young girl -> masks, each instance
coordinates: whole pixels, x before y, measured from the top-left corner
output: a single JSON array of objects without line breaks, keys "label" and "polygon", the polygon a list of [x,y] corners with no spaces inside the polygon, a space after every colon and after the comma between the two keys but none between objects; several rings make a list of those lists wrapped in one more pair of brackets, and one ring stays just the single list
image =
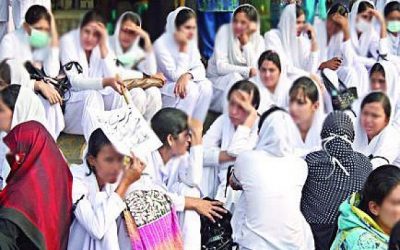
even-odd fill
[{"label": "young girl", "polygon": [[294,80],[298,77],[316,73],[319,65],[318,60],[318,49],[317,38],[314,29],[311,25],[305,23],[305,14],[299,5],[290,4],[285,7],[282,13],[278,26],[278,29],[274,29],[265,33],[265,42],[266,50],[272,50],[277,51],[281,59],[285,64],[283,65],[284,71],[288,73],[289,78]]},{"label": "young girl", "polygon": [[[69,228],[72,212],[72,177],[65,159],[52,138],[43,125],[35,121],[28,121],[13,127],[4,140],[10,151],[7,157],[11,167],[11,172],[7,180],[9,185],[0,192],[0,249],[66,249],[68,241]],[[0,120],[3,122],[4,117]]]},{"label": "young girl", "polygon": [[[242,193],[235,209],[231,224],[232,224],[234,241],[239,244],[239,249],[314,249],[314,242],[310,228],[300,210],[301,191],[307,177],[307,165],[303,160],[293,155],[288,155],[276,157],[263,150],[268,148],[266,139],[259,143],[254,151],[250,151],[240,154],[235,163],[233,172],[230,183],[241,187]],[[268,130],[263,130],[259,137],[267,139],[269,137]],[[283,112],[277,111],[270,115],[275,115]]]},{"label": "young girl", "polygon": [[153,43],[159,71],[164,74],[167,80],[167,84],[161,89],[163,104],[164,107],[175,107],[185,111],[188,115],[201,121],[205,120],[212,96],[212,87],[210,82],[205,78],[205,70],[200,58],[200,54],[197,46],[196,23],[196,16],[194,11],[185,7],[179,7],[168,15],[165,33]]},{"label": "young girl", "polygon": [[150,175],[154,183],[165,189],[171,198],[176,210],[178,213],[183,239],[185,249],[200,249],[201,245],[200,224],[200,215],[205,216],[214,222],[214,217],[221,218],[220,214],[225,212],[220,202],[203,200],[201,198],[200,186],[202,179],[203,157],[202,134],[202,126],[201,122],[193,120],[189,121],[187,116],[183,111],[173,108],[164,108],[157,113],[151,120],[151,127],[163,144],[163,146],[149,155],[146,160],[147,164],[147,168],[145,172]]},{"label": "young girl", "polygon": [[[369,69],[376,61],[379,55],[388,55],[387,38],[387,34],[385,21],[381,14],[376,9],[375,11],[373,2],[368,0],[357,0],[352,6],[349,18],[350,18],[350,34],[353,47],[357,55],[355,61],[362,64]],[[372,20],[373,21],[374,16],[380,24],[380,34],[378,35],[374,28]]]},{"label": "young girl", "polygon": [[399,110],[400,106],[399,99],[400,89],[398,86],[398,79],[399,79],[397,71],[393,63],[386,61],[382,60],[374,64],[370,71],[370,91],[381,91],[385,93],[389,97],[391,105],[393,103],[391,115],[392,113],[392,124],[398,127],[399,123],[398,119],[399,115]]},{"label": "young girl", "polygon": [[66,126],[64,131],[73,134],[84,134],[87,140],[95,125],[91,119],[89,113],[98,110],[111,110],[120,107],[123,103],[121,84],[120,80],[116,76],[118,72],[113,56],[108,45],[108,37],[104,19],[98,12],[93,10],[86,13],[82,20],[79,28],[69,32],[61,37],[61,61],[66,74],[72,86],[71,91],[71,95],[65,107],[65,120]]},{"label": "young girl", "polygon": [[29,60],[36,68],[43,70],[44,74],[50,77],[54,77],[58,76],[60,70],[59,57],[59,42],[58,35],[54,18],[51,14],[45,7],[38,5],[33,5],[27,11],[25,15],[25,22],[20,28],[6,35],[0,43],[0,61],[7,59],[13,59],[8,61],[10,67],[12,79],[20,79],[24,81],[14,83],[23,85],[29,81],[29,87],[41,95],[38,95],[45,108],[50,127],[48,127],[49,132],[56,138],[64,128],[64,119],[61,108],[63,100],[60,95],[52,85],[41,81],[30,81],[30,76],[25,71],[22,64]]},{"label": "young girl", "polygon": [[213,84],[213,99],[210,107],[213,111],[221,113],[227,105],[227,101],[226,96],[232,85],[242,79],[247,79],[253,77],[257,74],[257,61],[260,55],[264,50],[264,45],[262,37],[260,34],[260,24],[258,12],[253,6],[247,4],[239,6],[234,12],[231,23],[221,26],[216,36],[214,50],[214,52],[209,62],[207,70],[207,75]]},{"label": "young girl", "polygon": [[[118,61],[120,74],[124,79],[128,78],[142,78],[147,75],[148,76],[157,75],[155,76],[164,79],[163,74],[157,74],[157,65],[150,38],[147,32],[141,28],[142,24],[140,16],[133,12],[126,12],[121,15],[116,25],[114,35],[110,37],[110,49],[112,49]],[[152,87],[145,90],[138,88],[131,90],[133,97],[133,101],[135,105],[148,121],[162,106],[160,89]],[[139,44],[142,39],[144,42],[144,48],[142,49]]]},{"label": "young girl", "polygon": [[391,0],[386,3],[383,11],[386,23],[387,30],[388,36],[388,49],[389,51],[388,58],[391,62],[395,63],[396,66],[400,65],[400,41],[399,37],[400,31],[400,1],[396,0]]},{"label": "young girl", "polygon": [[[138,158],[131,158],[129,166],[124,166],[123,160],[124,156],[118,153],[101,129],[96,129],[91,135],[88,144],[88,151],[84,163],[79,166],[72,166],[71,170],[73,177],[73,186],[72,199],[74,206],[74,219],[70,229],[68,249],[80,249],[84,250],[105,249],[119,249],[117,225],[116,221],[126,206],[123,200],[127,190],[131,184],[138,180],[145,166]],[[119,182],[118,181],[122,171],[122,176]]]},{"label": "young girl", "polygon": [[400,171],[398,167],[393,165],[385,165],[374,170],[369,176],[361,192],[354,194],[341,204],[339,211],[340,211],[338,222],[339,229],[331,249],[335,250],[342,249],[348,250],[353,249],[371,249],[384,250],[388,249],[389,237],[394,226],[400,219],[400,208],[399,204],[400,196]]},{"label": "young girl", "polygon": [[370,158],[374,168],[376,168],[384,164],[399,164],[400,134],[397,130],[391,123],[391,117],[392,107],[389,98],[382,92],[373,92],[366,96],[363,100],[361,104],[359,119],[355,125],[356,131],[354,145],[354,149],[362,153],[366,156]]},{"label": "young girl", "polygon": [[241,80],[234,84],[228,93],[228,112],[220,116],[211,126],[204,137],[204,175],[201,187],[205,196],[225,202],[226,209],[233,210],[233,204],[236,200],[235,195],[230,189],[225,196],[226,183],[226,179],[228,167],[234,163],[237,156],[242,152],[253,149],[257,141],[257,110],[260,99],[260,95],[256,86],[248,80]]},{"label": "young girl", "polygon": [[294,141],[295,147],[302,151],[304,156],[310,152],[318,150],[321,146],[320,133],[325,116],[321,107],[319,90],[315,83],[309,77],[301,77],[295,81],[289,91],[290,101],[289,108],[289,112],[293,120],[297,126],[300,140]]},{"label": "young girl", "polygon": [[310,225],[313,232],[316,249],[329,249],[332,242],[337,231],[337,224],[338,210],[340,205],[348,196],[362,188],[369,174],[372,170],[372,165],[367,157],[360,153],[353,151],[352,146],[354,139],[354,130],[351,118],[341,111],[334,111],[328,115],[323,125],[321,133],[321,137],[323,145],[322,150],[310,153],[306,156],[306,160],[308,167],[308,176],[302,192],[301,209],[303,214]]},{"label": "young girl", "polygon": [[[4,59],[0,64],[0,88],[11,85],[19,85],[30,90],[34,95],[34,85],[39,84],[50,85],[41,81],[31,80],[29,74],[20,60],[14,59]],[[57,102],[59,97],[55,97],[47,101],[43,96],[44,96],[43,92],[39,92],[37,95],[38,98],[33,99],[39,99],[41,103],[39,105],[43,106],[45,113],[46,124],[46,128],[51,135],[56,140],[65,126],[64,117],[60,106]],[[56,104],[50,106],[49,102],[55,102]]]},{"label": "young girl", "polygon": [[258,75],[251,79],[255,83],[258,88],[260,92],[260,105],[257,111],[261,114],[267,110],[273,105],[283,108],[288,110],[289,104],[289,91],[291,82],[287,77],[285,72],[282,72],[282,66],[280,58],[278,54],[273,51],[269,50],[262,53],[258,61],[258,69],[259,71]]},{"label": "young girl", "polygon": [[[33,120],[39,122],[45,127],[47,127],[47,122],[45,116],[45,111],[38,98],[30,89],[17,85],[10,85],[0,91],[0,131],[2,134],[1,139],[5,136],[16,126],[22,123]],[[0,145],[0,176],[2,181],[0,189],[4,187],[6,183],[6,180],[10,170],[10,166],[6,160],[6,154],[8,150],[5,144],[1,140]]]}]

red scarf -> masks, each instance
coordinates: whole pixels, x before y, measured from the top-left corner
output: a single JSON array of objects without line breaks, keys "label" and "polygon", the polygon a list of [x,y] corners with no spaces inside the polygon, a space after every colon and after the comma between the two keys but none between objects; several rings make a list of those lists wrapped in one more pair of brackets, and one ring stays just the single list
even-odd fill
[{"label": "red scarf", "polygon": [[11,154],[9,158],[11,170],[5,189],[0,194],[0,218],[4,218],[9,220],[16,224],[39,249],[58,250],[67,248],[72,211],[72,176],[65,160],[54,141],[43,125],[34,121],[30,121],[21,124],[12,129],[4,139],[5,144],[9,147]]}]

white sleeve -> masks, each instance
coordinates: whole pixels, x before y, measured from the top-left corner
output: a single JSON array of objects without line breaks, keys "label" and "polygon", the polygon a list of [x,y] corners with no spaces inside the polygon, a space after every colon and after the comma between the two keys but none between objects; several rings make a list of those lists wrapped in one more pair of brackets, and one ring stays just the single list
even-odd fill
[{"label": "white sleeve", "polygon": [[311,49],[311,41],[304,37],[300,37],[302,46],[301,50],[303,58],[300,59],[302,64],[302,68],[306,71],[312,73],[316,73],[318,69],[319,65],[319,50],[312,52]]},{"label": "white sleeve", "polygon": [[103,72],[103,77],[115,77],[118,71],[118,67],[117,67],[115,57],[110,48],[108,48],[108,53],[106,57],[100,59],[102,64]]},{"label": "white sleeve", "polygon": [[112,223],[114,223],[126,206],[122,199],[114,192],[109,196],[104,192],[98,192],[95,198],[96,204],[92,204],[87,197],[88,192],[84,184],[80,183],[79,184],[79,180],[74,180],[74,192],[73,197],[74,203],[83,196],[81,195],[85,195],[78,203],[74,212],[75,217],[78,221],[92,237],[98,240],[102,239]]},{"label": "white sleeve", "polygon": [[176,211],[179,212],[183,212],[185,209],[185,196],[176,194],[177,193],[167,192],[167,194],[171,199]]},{"label": "white sleeve", "polygon": [[59,73],[60,69],[60,60],[59,55],[60,51],[58,47],[50,47],[46,49],[46,57],[44,58],[43,65],[44,70],[46,74],[47,75],[51,77],[57,77]]},{"label": "white sleeve", "polygon": [[319,63],[319,51],[314,51],[313,53],[312,51],[306,59],[306,62],[305,69],[311,73],[316,73],[318,71]]},{"label": "white sleeve", "polygon": [[213,167],[218,166],[219,162],[219,156],[221,151],[220,147],[221,143],[221,139],[223,126],[223,119],[221,115],[210,127],[206,133],[203,138],[204,152],[203,160],[204,162],[204,166],[207,167]]},{"label": "white sleeve", "polygon": [[193,76],[193,81],[200,81],[205,79],[206,77],[206,73],[205,68],[202,62],[201,61],[201,56],[199,51],[197,47],[193,47],[192,50],[190,58],[191,64],[190,63],[191,68],[187,71]]},{"label": "white sleeve", "polygon": [[226,75],[230,73],[236,72],[243,76],[244,78],[248,78],[249,76],[250,71],[250,67],[245,66],[241,66],[235,65],[230,63],[228,57],[228,48],[226,27],[222,26],[219,30],[216,35],[214,49],[214,55],[216,63],[216,68],[219,75]]},{"label": "white sleeve", "polygon": [[1,61],[7,58],[15,58],[15,50],[13,47],[13,43],[14,45],[11,35],[12,33],[5,35],[1,41],[0,46],[0,61]]},{"label": "white sleeve", "polygon": [[179,164],[179,169],[178,167],[179,175],[179,180],[186,185],[193,187],[199,187],[201,183],[202,179],[203,161],[203,145],[197,145],[190,148],[190,153],[184,156]]},{"label": "white sleeve", "polygon": [[139,71],[143,72],[148,75],[153,75],[157,73],[157,64],[155,55],[153,51],[152,51],[148,53],[145,53],[145,57],[144,60],[139,63],[137,67]]},{"label": "white sleeve", "polygon": [[352,66],[354,63],[354,59],[356,56],[356,54],[352,46],[350,38],[348,41],[340,43],[340,49],[341,53],[343,56],[343,66]]},{"label": "white sleeve", "polygon": [[257,131],[249,128],[245,126],[239,125],[236,130],[234,134],[231,142],[229,146],[227,151],[229,155],[236,157],[241,153],[245,151],[253,149],[255,146],[258,138]]},{"label": "white sleeve", "polygon": [[[79,73],[74,65],[70,70],[64,70],[66,75],[68,78],[72,86],[72,89],[76,91],[92,89],[95,90],[99,90],[103,89],[102,78],[100,77],[94,78],[86,77],[83,73]],[[70,44],[73,45],[69,41],[71,37],[63,37],[65,38],[60,40],[60,52],[61,64],[64,66],[69,63],[78,60],[75,58],[71,58],[69,52],[70,48]]]},{"label": "white sleeve", "polygon": [[167,46],[160,43],[165,40],[163,40],[158,43],[156,42],[154,46],[157,63],[160,70],[165,76],[169,80],[175,82],[178,80],[181,75],[188,72],[188,66],[190,62],[190,57],[188,53],[179,52],[178,57],[176,62],[169,49],[164,46]]},{"label": "white sleeve", "polygon": [[389,47],[388,42],[389,44],[388,38],[379,38],[378,36],[374,36],[370,44],[369,50],[374,59],[377,59],[379,55],[385,55],[389,54]]}]

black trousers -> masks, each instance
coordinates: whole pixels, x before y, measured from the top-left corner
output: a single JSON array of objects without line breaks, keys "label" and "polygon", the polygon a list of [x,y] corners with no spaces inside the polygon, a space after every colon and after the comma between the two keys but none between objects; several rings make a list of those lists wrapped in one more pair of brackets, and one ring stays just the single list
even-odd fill
[{"label": "black trousers", "polygon": [[311,229],[314,237],[315,247],[316,250],[329,250],[331,245],[333,242],[335,238],[337,231],[337,223],[332,223],[334,224],[310,224]]}]

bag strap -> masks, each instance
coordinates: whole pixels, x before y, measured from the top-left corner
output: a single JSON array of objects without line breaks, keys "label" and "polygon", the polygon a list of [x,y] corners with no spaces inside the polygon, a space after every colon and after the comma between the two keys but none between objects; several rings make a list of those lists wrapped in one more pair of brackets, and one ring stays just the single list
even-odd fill
[{"label": "bag strap", "polygon": [[386,158],[382,156],[373,156],[372,154],[368,156],[369,160],[372,161],[374,159],[381,159],[387,162],[387,164],[390,164],[390,161]]},{"label": "bag strap", "polygon": [[[329,92],[330,96],[331,95],[331,91],[333,90],[337,92],[339,92],[338,90],[326,75],[323,70],[321,70],[321,74],[323,81],[324,84],[326,88]],[[340,81],[339,79],[339,83],[340,85]]]}]

